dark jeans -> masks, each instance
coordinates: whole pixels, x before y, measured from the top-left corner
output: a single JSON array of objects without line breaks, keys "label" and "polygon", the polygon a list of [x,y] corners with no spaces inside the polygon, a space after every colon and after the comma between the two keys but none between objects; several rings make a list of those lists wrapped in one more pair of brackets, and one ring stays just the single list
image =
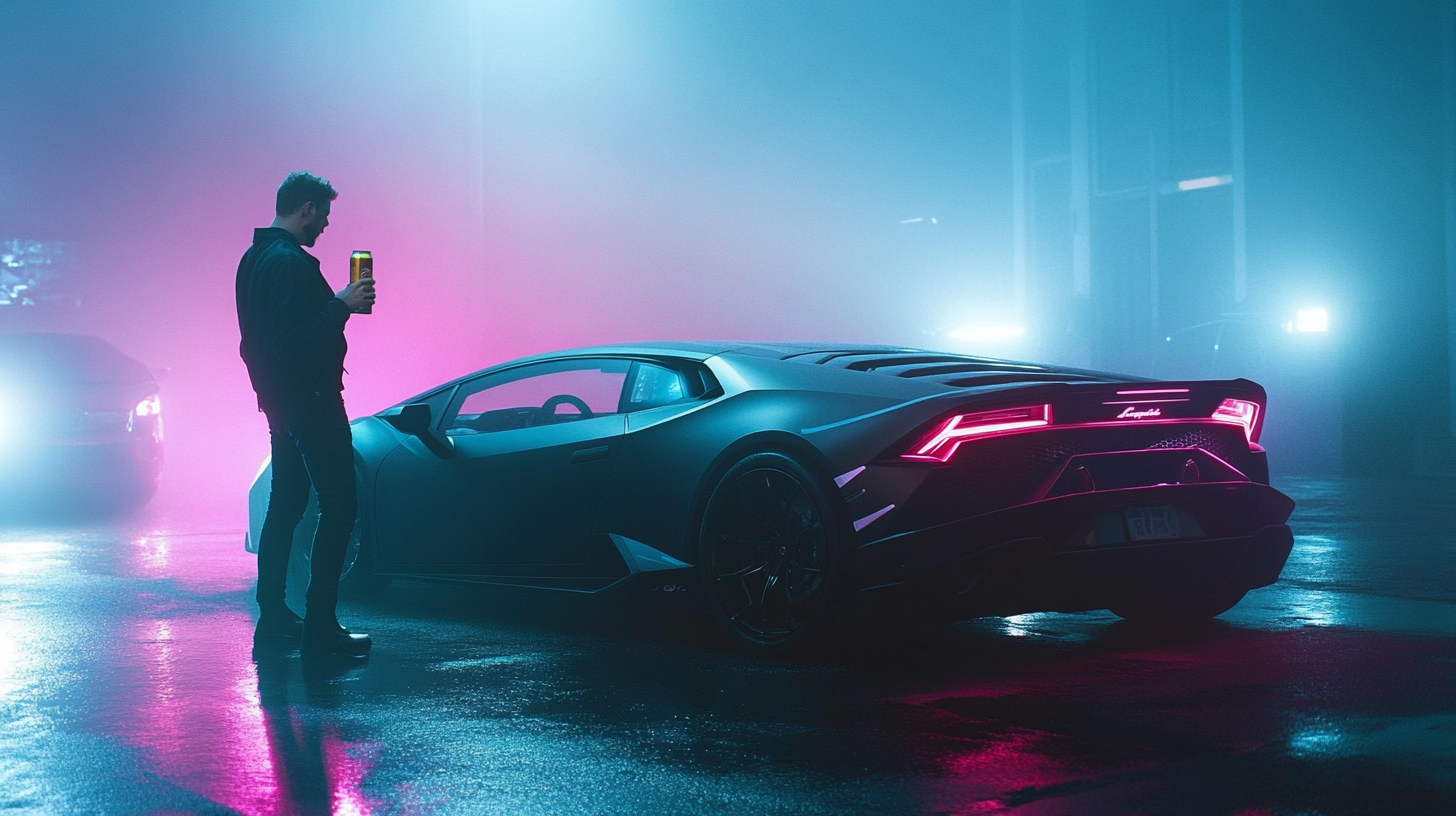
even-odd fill
[{"label": "dark jeans", "polygon": [[259,539],[257,601],[264,613],[281,610],[285,603],[285,588],[294,530],[305,512],[311,484],[317,495],[320,516],[312,547],[310,583],[307,592],[306,617],[328,623],[334,620],[341,570],[358,509],[351,433],[340,394],[327,393],[265,409],[271,437],[272,484],[267,514]]}]

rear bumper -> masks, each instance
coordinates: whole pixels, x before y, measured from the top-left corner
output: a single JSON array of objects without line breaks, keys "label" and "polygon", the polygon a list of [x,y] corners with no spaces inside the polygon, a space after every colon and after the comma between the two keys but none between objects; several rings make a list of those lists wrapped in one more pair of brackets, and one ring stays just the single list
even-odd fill
[{"label": "rear bumper", "polygon": [[[1053,499],[880,540],[861,548],[857,565],[865,604],[959,617],[1102,609],[1151,593],[1239,593],[1275,582],[1292,548],[1292,533],[1286,523],[1294,502],[1267,485],[1244,483],[1173,485],[1097,492]],[[1099,543],[1099,518],[1118,517],[1126,507],[1173,506],[1196,517],[1204,536],[1142,543],[1131,542]]]}]

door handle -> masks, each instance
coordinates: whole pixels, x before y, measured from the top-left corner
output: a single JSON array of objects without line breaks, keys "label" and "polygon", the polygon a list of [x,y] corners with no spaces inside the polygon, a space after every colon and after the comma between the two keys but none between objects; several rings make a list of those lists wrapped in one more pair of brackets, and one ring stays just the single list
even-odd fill
[{"label": "door handle", "polygon": [[570,456],[570,464],[576,464],[594,461],[604,459],[608,457],[610,451],[610,447],[605,445],[595,447],[580,449],[573,452]]}]

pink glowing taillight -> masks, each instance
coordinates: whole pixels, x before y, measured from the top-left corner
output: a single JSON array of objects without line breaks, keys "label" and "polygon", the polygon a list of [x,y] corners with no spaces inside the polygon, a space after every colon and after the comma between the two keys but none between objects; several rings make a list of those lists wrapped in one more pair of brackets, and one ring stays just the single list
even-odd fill
[{"label": "pink glowing taillight", "polygon": [[1210,417],[1216,421],[1239,425],[1243,428],[1247,439],[1251,443],[1255,442],[1255,428],[1260,406],[1255,402],[1233,399],[1224,399]]},{"label": "pink glowing taillight", "polygon": [[1052,405],[1039,405],[955,415],[942,423],[932,432],[919,441],[903,458],[946,462],[951,458],[962,443],[970,439],[1047,426],[1052,422]]}]

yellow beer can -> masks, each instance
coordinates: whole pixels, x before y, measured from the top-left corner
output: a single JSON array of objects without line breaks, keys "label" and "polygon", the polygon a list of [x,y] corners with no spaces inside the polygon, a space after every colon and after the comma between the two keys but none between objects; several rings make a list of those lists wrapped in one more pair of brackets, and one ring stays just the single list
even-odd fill
[{"label": "yellow beer can", "polygon": [[[350,283],[354,283],[363,278],[373,278],[373,259],[370,251],[354,251],[350,258]],[[372,313],[372,305],[364,309],[360,312],[366,314]]]}]

